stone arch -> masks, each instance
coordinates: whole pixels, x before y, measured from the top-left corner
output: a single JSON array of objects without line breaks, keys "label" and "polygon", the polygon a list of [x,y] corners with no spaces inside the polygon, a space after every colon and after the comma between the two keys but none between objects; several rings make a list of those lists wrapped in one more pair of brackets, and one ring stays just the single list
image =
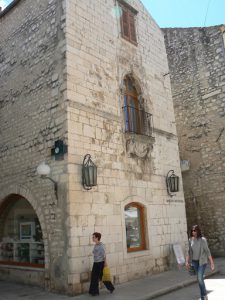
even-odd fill
[{"label": "stone arch", "polygon": [[149,86],[146,81],[146,77],[143,77],[142,71],[138,69],[139,68],[131,66],[121,73],[119,81],[120,83],[120,99],[121,103],[123,103],[124,85],[123,81],[126,76],[130,76],[133,78],[135,86],[137,89],[139,96],[139,101],[143,109],[151,113],[153,109],[152,97],[151,96],[149,92]]},{"label": "stone arch", "polygon": [[21,185],[15,185],[10,185],[0,191],[0,208],[2,204],[2,203],[6,201],[9,196],[15,194],[19,195],[26,199],[31,205],[35,211],[42,226],[42,230],[45,231],[46,229],[44,218],[44,216],[41,210],[40,205],[38,207],[38,202],[35,198],[30,190],[26,187]]},{"label": "stone arch", "polygon": [[136,89],[139,96],[143,98],[143,86],[140,79],[139,78],[132,70],[128,70],[124,72],[123,72],[120,79],[120,91],[123,96],[125,89],[124,83],[124,79],[127,77],[130,77],[132,80],[134,84]]},{"label": "stone arch", "polygon": [[126,197],[122,200],[121,205],[123,207],[124,207],[128,204],[132,202],[137,202],[141,204],[142,206],[147,207],[147,202],[141,197],[137,195],[131,195]]},{"label": "stone arch", "polygon": [[12,200],[13,201],[14,201],[20,198],[20,197],[26,200],[32,207],[40,223],[43,236],[44,249],[45,249],[44,253],[45,257],[45,270],[48,265],[48,250],[47,233],[44,215],[40,206],[37,200],[32,193],[27,187],[20,185],[13,184],[8,186],[0,191],[0,213],[2,213],[7,206],[7,202]]}]

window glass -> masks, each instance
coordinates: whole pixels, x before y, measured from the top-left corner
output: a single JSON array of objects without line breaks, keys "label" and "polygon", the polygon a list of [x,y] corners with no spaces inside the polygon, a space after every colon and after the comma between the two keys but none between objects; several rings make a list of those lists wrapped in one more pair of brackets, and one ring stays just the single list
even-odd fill
[{"label": "window glass", "polygon": [[44,267],[44,247],[41,227],[37,216],[34,210],[27,200],[23,198],[18,196],[16,200],[14,198],[8,199],[4,210],[1,211],[0,220],[0,264],[9,264],[21,266]]},{"label": "window glass", "polygon": [[127,247],[128,251],[143,250],[145,247],[144,235],[143,216],[143,208],[135,203],[125,207],[125,217],[126,233],[126,237]]},{"label": "window glass", "polygon": [[136,93],[136,89],[134,85],[133,84],[132,80],[129,78],[127,80],[128,91],[132,93]]},{"label": "window glass", "polygon": [[124,80],[125,89],[124,100],[124,111],[125,127],[125,131],[128,132],[141,133],[141,116],[139,108],[137,91],[134,84],[133,85],[133,81],[128,75]]}]

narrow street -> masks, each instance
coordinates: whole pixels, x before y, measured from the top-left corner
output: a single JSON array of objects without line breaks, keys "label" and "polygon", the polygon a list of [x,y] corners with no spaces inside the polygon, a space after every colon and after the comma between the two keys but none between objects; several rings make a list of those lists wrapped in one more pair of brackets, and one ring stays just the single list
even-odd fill
[{"label": "narrow street", "polygon": [[[208,289],[208,299],[211,300],[225,300],[225,275],[221,275],[219,274],[205,280],[207,291]],[[154,299],[161,300],[200,300],[199,289],[197,283],[176,291],[157,298]]]}]

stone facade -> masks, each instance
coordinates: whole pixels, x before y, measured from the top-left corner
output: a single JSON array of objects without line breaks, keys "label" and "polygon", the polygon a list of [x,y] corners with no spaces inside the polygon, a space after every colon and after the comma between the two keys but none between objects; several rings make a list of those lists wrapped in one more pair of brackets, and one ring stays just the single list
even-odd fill
[{"label": "stone facade", "polygon": [[206,28],[182,28],[164,29],[171,81],[179,144],[180,154],[181,160],[189,160],[190,166],[183,174],[184,187],[187,215],[187,219],[189,227],[194,223],[200,224],[208,240],[213,253],[216,255],[225,255],[225,231],[224,227],[225,197],[224,189],[225,175],[225,101],[225,71],[224,26],[215,26]]},{"label": "stone facade", "polygon": [[[39,277],[32,271],[25,275],[21,275],[21,268],[15,271],[11,268],[3,272],[3,278],[10,276],[17,280],[22,278],[26,282],[37,281],[51,287],[51,289],[67,289],[67,272],[66,268],[67,256],[67,231],[65,227],[67,216],[66,210],[68,177],[66,160],[55,163],[51,161],[51,148],[56,140],[60,138],[67,139],[67,121],[65,103],[63,94],[65,87],[64,73],[65,61],[65,35],[63,31],[65,24],[63,17],[65,11],[61,1],[17,1],[15,6],[0,18],[0,94],[0,120],[1,124],[0,161],[1,170],[0,181],[0,195],[1,202],[10,195],[17,194],[27,199],[31,204],[36,212],[42,227],[43,237],[45,245],[45,272],[38,271]],[[59,201],[56,203],[51,183],[36,176],[36,167],[43,160],[49,162],[53,172],[52,177],[59,182]]]},{"label": "stone facade", "polygon": [[[53,290],[74,294],[86,292],[89,284],[92,261],[92,247],[91,236],[94,231],[102,232],[102,241],[106,246],[107,258],[115,283],[120,283],[156,272],[160,272],[168,268],[171,244],[177,242],[183,245],[186,238],[186,221],[184,200],[181,181],[180,191],[171,198],[167,193],[165,178],[169,170],[173,169],[177,175],[181,178],[180,163],[173,107],[171,94],[167,60],[163,34],[157,25],[139,1],[128,1],[138,12],[136,19],[137,46],[128,42],[121,37],[120,20],[117,15],[118,3],[112,0],[95,0],[75,1],[45,0],[39,1],[17,0],[12,8],[0,18],[0,125],[1,130],[0,159],[0,201],[1,207],[15,195],[25,198],[31,205],[36,213],[41,225],[45,250],[45,266],[43,270],[21,269],[17,266],[0,266],[0,274],[18,280],[21,273],[25,282],[40,283]],[[124,91],[123,81],[126,75],[131,76],[136,84],[142,106],[145,110],[153,115],[154,125],[154,133],[149,136],[125,133],[123,109]],[[132,252],[127,252],[126,232],[124,212],[125,206],[130,203],[138,203],[144,208],[145,250]],[[98,168],[98,185],[91,190],[85,190],[81,183],[83,156],[89,152]],[[37,165],[44,160],[50,165],[52,171],[51,176],[58,184],[58,199],[56,199],[52,183],[39,177],[36,172]],[[68,145],[68,151],[63,160],[55,160],[51,153],[51,149],[58,138]]]}]

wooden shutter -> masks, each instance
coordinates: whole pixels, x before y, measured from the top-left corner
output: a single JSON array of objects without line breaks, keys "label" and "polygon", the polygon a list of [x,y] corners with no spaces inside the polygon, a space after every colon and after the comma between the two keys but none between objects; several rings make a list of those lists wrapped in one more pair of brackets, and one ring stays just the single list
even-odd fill
[{"label": "wooden shutter", "polygon": [[123,38],[124,37],[127,39],[129,39],[129,14],[127,9],[123,7],[121,7],[122,9],[121,24]]},{"label": "wooden shutter", "polygon": [[135,21],[134,14],[130,12],[129,13],[129,21],[130,41],[135,42],[133,43],[137,43],[136,34],[135,25]]}]

